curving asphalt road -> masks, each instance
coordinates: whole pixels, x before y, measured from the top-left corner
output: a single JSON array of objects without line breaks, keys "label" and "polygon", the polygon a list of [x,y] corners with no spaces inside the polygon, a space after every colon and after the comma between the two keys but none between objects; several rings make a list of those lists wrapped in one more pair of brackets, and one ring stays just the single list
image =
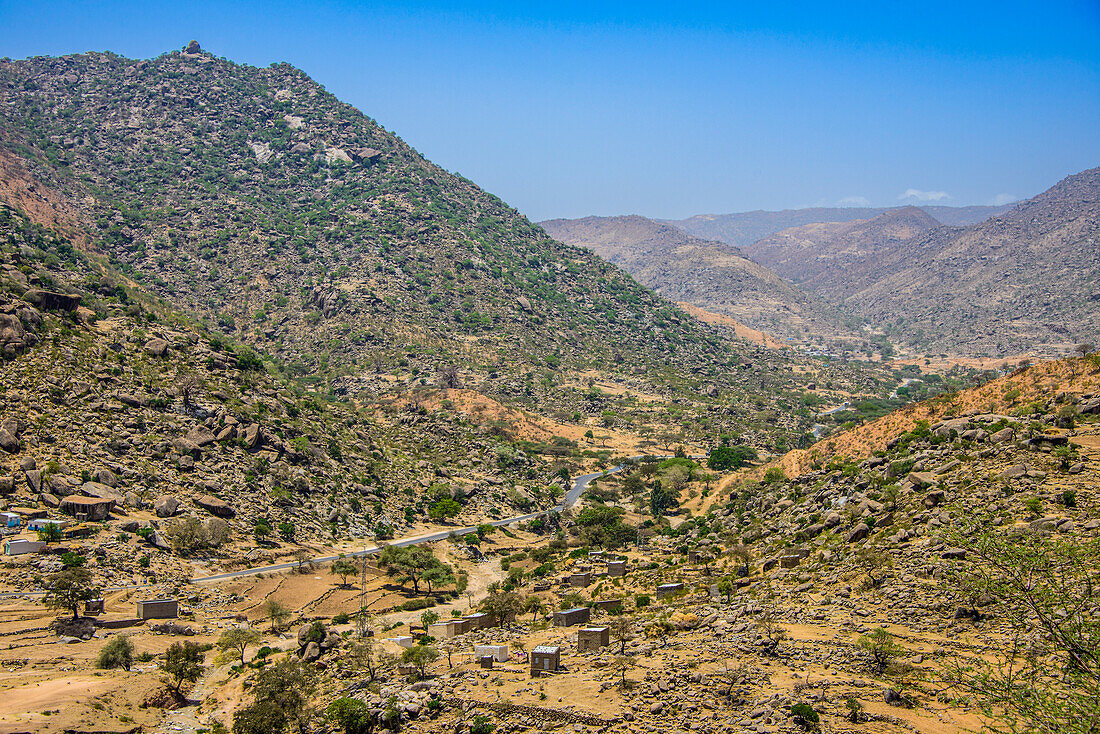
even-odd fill
[{"label": "curving asphalt road", "polygon": [[[620,472],[625,468],[625,464],[620,464],[606,471],[578,476],[557,506],[549,509],[489,522],[493,526],[502,526],[529,520],[555,512],[559,512],[575,504],[590,483],[601,476]],[[192,578],[190,583],[201,583],[226,580],[264,573],[276,572],[296,568],[299,562],[288,562],[201,577]],[[394,540],[388,544],[401,547],[444,540],[452,534],[461,535],[476,531],[476,526],[459,527],[433,533]],[[381,551],[382,546],[346,553],[344,557],[359,557],[376,554]],[[28,596],[43,596],[43,591],[32,592],[10,593],[0,594],[0,600]],[[338,554],[311,558],[312,563],[321,564],[331,562],[340,557]],[[108,587],[105,591],[113,591],[146,588],[149,584]],[[633,456],[630,460],[644,458],[644,456]],[[659,459],[668,457],[662,456],[654,456]]]}]

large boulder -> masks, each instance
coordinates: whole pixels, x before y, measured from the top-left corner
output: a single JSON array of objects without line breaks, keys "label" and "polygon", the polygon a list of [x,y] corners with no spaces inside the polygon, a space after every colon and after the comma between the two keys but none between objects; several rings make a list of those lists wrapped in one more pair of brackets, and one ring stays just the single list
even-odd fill
[{"label": "large boulder", "polygon": [[208,495],[201,495],[192,500],[196,505],[216,516],[223,517],[231,517],[235,515],[235,510],[228,503],[221,499]]},{"label": "large boulder", "polygon": [[202,447],[215,442],[216,438],[215,434],[209,428],[204,425],[198,425],[186,434],[185,439],[191,442],[197,446]]},{"label": "large boulder", "polygon": [[169,496],[162,496],[154,505],[154,509],[158,517],[165,518],[173,516],[178,511],[180,502],[175,497]]},{"label": "large boulder", "polygon": [[262,443],[264,438],[262,430],[258,424],[252,424],[245,428],[243,438],[246,448],[250,449],[255,449]]},{"label": "large boulder", "polygon": [[18,438],[5,428],[0,428],[0,449],[10,454],[16,453],[21,449],[21,444]]},{"label": "large boulder", "polygon": [[169,345],[167,341],[161,338],[153,338],[146,342],[144,346],[144,351],[150,356],[161,358],[167,356]]},{"label": "large boulder", "polygon": [[7,358],[12,358],[21,353],[27,348],[37,342],[37,337],[27,331],[21,320],[13,313],[0,313],[0,356]]},{"label": "large boulder", "polygon": [[998,478],[1003,479],[1016,479],[1026,476],[1028,472],[1027,466],[1023,464],[1017,464],[1007,468],[998,475]]},{"label": "large boulder", "polygon": [[870,533],[870,527],[865,523],[862,522],[855,525],[849,532],[846,537],[846,542],[853,543],[861,541],[867,538]]},{"label": "large boulder", "polygon": [[80,489],[81,493],[87,496],[102,499],[111,499],[120,505],[122,502],[122,497],[120,492],[116,489],[105,484],[93,481],[83,483]]},{"label": "large boulder", "polygon": [[23,299],[28,302],[42,309],[71,312],[75,311],[83,298],[79,295],[64,294],[40,289],[33,289],[24,294]]}]

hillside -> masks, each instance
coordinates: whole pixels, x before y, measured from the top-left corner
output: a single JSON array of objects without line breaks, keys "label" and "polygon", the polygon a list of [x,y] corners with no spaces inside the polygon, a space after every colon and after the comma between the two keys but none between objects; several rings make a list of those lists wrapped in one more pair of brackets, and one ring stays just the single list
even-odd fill
[{"label": "hillside", "polygon": [[637,280],[670,300],[689,303],[731,317],[748,326],[783,339],[804,340],[810,335],[836,337],[842,334],[852,335],[837,312],[795,287],[748,257],[740,249],[718,242],[698,239],[672,226],[638,216],[591,217],[575,220],[553,220],[539,223],[554,238],[568,244],[586,248],[627,271]]},{"label": "hillside", "polygon": [[286,63],[260,69],[235,64],[195,48],[142,62],[101,53],[0,63],[0,146],[65,213],[76,240],[96,243],[113,267],[207,325],[273,355],[298,376],[339,391],[370,395],[389,388],[388,372],[400,363],[402,379],[433,374],[450,363],[508,377],[565,356],[574,369],[600,368],[655,376],[671,368],[692,375],[697,367],[736,360],[717,331],[694,321],[587,250],[561,245],[496,198],[425,160],[405,143]]},{"label": "hillside", "polygon": [[[836,208],[814,207],[776,211],[756,211],[727,214],[710,214],[698,215],[682,220],[663,220],[698,237],[720,241],[736,246],[745,247],[758,240],[790,228],[819,223],[842,223],[874,218],[903,207],[874,208],[870,207],[842,207]],[[954,226],[960,226],[978,223],[1011,209],[1014,204],[999,206],[969,206],[965,207],[925,206],[919,208],[939,221]]]},{"label": "hillside", "polygon": [[901,243],[941,225],[932,217],[915,206],[889,211],[874,218],[842,223],[816,223],[785,230],[755,242],[745,248],[750,257],[778,274],[830,303],[840,304],[850,295],[864,286],[867,271],[877,268],[883,257],[889,256]]},{"label": "hillside", "polygon": [[951,351],[964,354],[1001,356],[1029,351],[1040,354],[1063,354],[1079,342],[1096,342],[1100,324],[1100,169],[1091,169],[1064,179],[1047,191],[986,222],[962,228],[935,228],[885,252],[875,265],[857,278],[862,283],[845,301],[850,308],[903,341],[930,351]]}]

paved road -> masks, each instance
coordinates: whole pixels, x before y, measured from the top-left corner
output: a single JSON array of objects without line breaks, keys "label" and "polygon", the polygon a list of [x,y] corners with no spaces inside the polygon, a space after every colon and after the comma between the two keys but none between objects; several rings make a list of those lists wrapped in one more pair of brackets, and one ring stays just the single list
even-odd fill
[{"label": "paved road", "polygon": [[[494,526],[502,526],[529,520],[555,512],[559,512],[575,504],[590,483],[599,476],[620,472],[625,468],[625,464],[620,464],[606,471],[583,475],[576,477],[570,490],[565,493],[561,502],[554,508],[489,522]],[[201,583],[233,579],[252,575],[282,571],[296,568],[299,564],[295,561],[194,578],[191,583]],[[401,547],[444,540],[453,534],[462,535],[476,531],[476,526],[467,526],[416,536],[407,537],[393,541],[388,544]],[[349,557],[359,557],[379,553],[382,547],[374,547],[343,554]],[[0,600],[19,597],[34,596],[43,596],[43,591],[11,593],[0,594]],[[312,563],[319,564],[331,562],[340,557],[339,555],[327,555],[310,559]],[[145,588],[150,585],[129,585],[106,588],[106,592]],[[639,459],[645,457],[635,456],[630,459]],[[662,455],[653,458],[667,458]]]},{"label": "paved road", "polygon": [[[488,522],[494,526],[503,526],[518,522],[526,521],[571,507],[579,498],[591,481],[605,474],[616,473],[623,470],[624,465],[620,464],[606,471],[579,476],[575,479],[572,487],[563,497],[562,501],[554,508]],[[193,578],[191,583],[200,583],[225,580],[263,573],[276,572],[296,568],[299,564],[295,562],[283,563],[202,577]],[[453,533],[460,536],[476,531],[476,526],[466,526],[395,540],[387,544],[400,547],[434,542],[446,539]],[[343,554],[347,557],[359,557],[376,554],[381,551],[381,546]],[[319,564],[331,562],[340,557],[338,554],[311,558],[312,563]]]}]

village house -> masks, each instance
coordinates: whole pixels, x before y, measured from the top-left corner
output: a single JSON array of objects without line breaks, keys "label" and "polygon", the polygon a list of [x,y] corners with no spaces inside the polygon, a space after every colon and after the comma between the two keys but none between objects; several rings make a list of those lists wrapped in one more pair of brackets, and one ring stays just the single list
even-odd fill
[{"label": "village house", "polygon": [[143,619],[169,619],[178,617],[178,604],[177,600],[169,598],[159,598],[161,599],[143,600],[136,601],[137,613],[138,618]]},{"label": "village house", "polygon": [[656,594],[659,599],[679,592],[684,589],[684,584],[679,582],[674,583],[669,583],[658,586],[656,590]]},{"label": "village house", "polygon": [[583,628],[578,631],[577,652],[593,651],[597,651],[610,644],[610,636],[609,627],[605,626]]},{"label": "village house", "polygon": [[591,615],[591,610],[587,607],[579,607],[571,609],[555,612],[553,616],[553,622],[554,626],[570,626],[589,622]]},{"label": "village house", "polygon": [[553,646],[541,645],[535,647],[532,651],[530,656],[531,666],[531,675],[534,677],[542,673],[546,673],[557,671],[560,666],[560,646]]}]

